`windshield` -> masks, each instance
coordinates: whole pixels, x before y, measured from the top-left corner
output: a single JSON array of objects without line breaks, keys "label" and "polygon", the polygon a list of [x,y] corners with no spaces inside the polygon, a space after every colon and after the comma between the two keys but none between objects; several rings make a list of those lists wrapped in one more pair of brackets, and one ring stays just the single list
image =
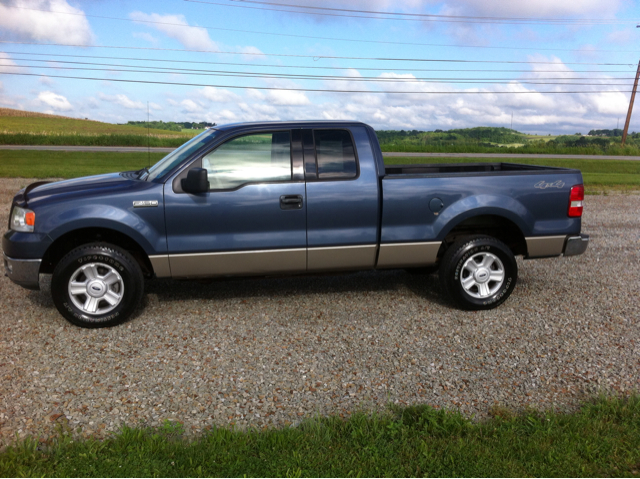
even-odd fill
[{"label": "windshield", "polygon": [[171,170],[196,151],[203,146],[212,142],[219,134],[219,130],[210,129],[193,138],[166,156],[150,168],[146,180],[151,181],[162,176]]}]

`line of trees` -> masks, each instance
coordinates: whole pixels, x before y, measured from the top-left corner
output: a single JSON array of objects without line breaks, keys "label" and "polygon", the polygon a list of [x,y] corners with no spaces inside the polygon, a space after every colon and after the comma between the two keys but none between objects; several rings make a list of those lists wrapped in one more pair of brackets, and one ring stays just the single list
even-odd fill
[{"label": "line of trees", "polygon": [[184,129],[204,129],[208,127],[216,126],[216,123],[204,122],[173,122],[153,121],[149,122],[143,121],[128,121],[126,125],[138,126],[140,127],[172,131],[181,131]]},{"label": "line of trees", "polygon": [[621,137],[623,134],[623,130],[618,128],[614,129],[606,129],[590,130],[588,134],[590,136],[594,136],[615,137]]}]

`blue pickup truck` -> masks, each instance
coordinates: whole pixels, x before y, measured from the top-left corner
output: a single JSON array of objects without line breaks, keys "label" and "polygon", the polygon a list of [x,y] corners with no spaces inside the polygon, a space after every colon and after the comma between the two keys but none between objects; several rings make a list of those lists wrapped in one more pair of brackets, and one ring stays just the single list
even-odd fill
[{"label": "blue pickup truck", "polygon": [[396,268],[438,272],[443,290],[455,305],[464,309],[491,309],[503,303],[515,288],[518,271],[516,255],[528,259],[582,254],[590,238],[580,232],[584,192],[581,174],[578,170],[503,163],[385,165],[374,130],[366,124],[350,121],[235,123],[210,129],[175,150],[150,168],[49,183],[35,182],[16,194],[11,208],[9,226],[2,243],[5,267],[9,279],[25,288],[38,289],[40,275],[51,274],[51,291],[55,305],[65,318],[81,327],[105,327],[122,323],[134,312],[142,298],[145,278],[185,278],[280,275]]}]

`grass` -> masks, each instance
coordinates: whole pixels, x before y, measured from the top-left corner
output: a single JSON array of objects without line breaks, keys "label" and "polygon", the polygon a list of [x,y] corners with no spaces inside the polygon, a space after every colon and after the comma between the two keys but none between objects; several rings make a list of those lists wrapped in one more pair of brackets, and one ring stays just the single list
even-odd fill
[{"label": "grass", "polygon": [[34,145],[99,146],[160,147],[171,147],[176,148],[190,139],[190,137],[179,137],[133,134],[110,134],[92,135],[72,133],[73,134],[50,134],[42,135],[26,133],[0,133],[0,145]]},{"label": "grass", "polygon": [[538,145],[534,143],[521,146],[486,146],[460,143],[458,144],[441,145],[387,144],[381,143],[381,150],[384,152],[421,152],[444,153],[490,153],[528,154],[575,155],[591,155],[596,156],[601,155],[624,156],[640,156],[640,148],[634,145],[629,144],[624,147],[617,145],[612,145],[605,149],[595,146],[574,147],[560,146],[551,146]]},{"label": "grass", "polygon": [[256,477],[382,477],[436,476],[493,477],[517,476],[552,477],[638,477],[640,473],[640,397],[627,398],[602,398],[586,403],[576,413],[540,412],[529,410],[517,415],[504,408],[494,408],[494,418],[483,422],[473,422],[456,412],[437,410],[427,406],[395,408],[387,414],[357,414],[346,420],[335,417],[309,420],[294,428],[239,431],[215,427],[199,438],[188,440],[182,438],[182,424],[167,422],[159,429],[124,429],[104,442],[93,439],[73,440],[69,432],[43,445],[34,440],[25,440],[7,448],[0,456],[0,477],[150,477],[205,477],[209,476]]},{"label": "grass", "polygon": [[587,159],[583,160],[575,159],[554,158],[534,159],[524,158],[506,159],[421,157],[386,157],[385,164],[445,163],[508,162],[546,166],[553,166],[578,169],[582,172],[585,186],[587,193],[601,193],[608,190],[625,191],[640,190],[640,161]]},{"label": "grass", "polygon": [[[80,152],[48,151],[0,150],[0,177],[49,178],[68,178],[139,169],[149,165],[149,157],[147,153]],[[162,153],[150,153],[150,163],[153,164],[160,160],[166,154]]]},{"label": "grass", "polygon": [[[109,135],[113,134],[126,135],[146,136],[146,129],[132,125],[120,125],[95,121],[60,117],[54,118],[43,116],[2,116],[0,111],[0,132],[4,134],[13,133],[24,133],[36,136],[65,135],[76,135],[80,136],[95,135]],[[152,135],[187,138],[194,136],[193,134],[159,129],[149,129]]]}]

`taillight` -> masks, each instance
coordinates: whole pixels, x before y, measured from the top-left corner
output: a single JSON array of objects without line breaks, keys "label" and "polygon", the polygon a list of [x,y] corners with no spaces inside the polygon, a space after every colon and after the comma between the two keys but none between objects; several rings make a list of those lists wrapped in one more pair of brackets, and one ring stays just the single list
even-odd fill
[{"label": "taillight", "polygon": [[583,211],[584,189],[583,185],[576,185],[571,188],[570,197],[570,201],[568,211],[568,217],[581,217]]}]

